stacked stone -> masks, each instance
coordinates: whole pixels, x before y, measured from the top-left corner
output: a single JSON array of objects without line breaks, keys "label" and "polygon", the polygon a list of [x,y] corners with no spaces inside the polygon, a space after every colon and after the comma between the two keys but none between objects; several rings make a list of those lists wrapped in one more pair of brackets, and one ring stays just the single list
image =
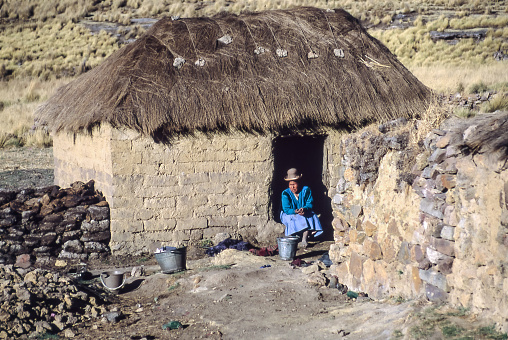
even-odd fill
[{"label": "stacked stone", "polygon": [[109,221],[109,207],[103,196],[98,192],[94,190],[94,181],[85,184],[81,182],[74,182],[69,189],[61,189],[57,186],[52,186],[34,189],[25,189],[17,191],[0,190],[0,263],[11,264],[15,262],[16,258],[35,259],[42,264],[51,262],[55,257],[70,259],[83,260],[99,258],[109,254],[109,242],[110,238]]},{"label": "stacked stone", "polygon": [[44,270],[38,269],[27,271],[20,268],[15,268],[11,265],[0,265],[0,314],[0,339],[6,339],[19,338],[26,334],[36,335],[53,334],[61,332],[67,337],[73,337],[74,333],[71,329],[74,324],[100,316],[105,310],[102,301],[79,290],[69,278]]},{"label": "stacked stone", "polygon": [[454,237],[455,229],[458,223],[452,199],[448,192],[456,187],[457,165],[457,158],[460,154],[459,147],[455,144],[451,144],[451,134],[444,131],[436,129],[425,139],[424,144],[428,154],[427,165],[423,162],[415,165],[414,172],[420,175],[413,182],[413,188],[422,199],[420,203],[420,214],[421,228],[415,232],[415,245],[412,249],[413,257],[418,263],[420,277],[425,284],[426,297],[432,300],[446,300],[449,289],[446,278],[452,271],[452,267],[455,256],[455,241]]},{"label": "stacked stone", "polygon": [[453,107],[460,107],[471,110],[475,111],[479,111],[481,105],[488,101],[492,99],[496,92],[485,92],[481,94],[471,94],[467,96],[463,96],[462,94],[458,93],[446,97],[442,99],[443,104],[450,105]]}]

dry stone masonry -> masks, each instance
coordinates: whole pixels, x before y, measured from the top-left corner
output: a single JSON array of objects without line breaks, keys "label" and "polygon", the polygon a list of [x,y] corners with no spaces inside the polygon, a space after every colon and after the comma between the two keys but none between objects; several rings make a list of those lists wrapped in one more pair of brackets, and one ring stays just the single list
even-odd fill
[{"label": "dry stone masonry", "polygon": [[0,191],[0,264],[12,264],[16,262],[21,266],[29,266],[33,260],[40,264],[48,264],[57,258],[75,261],[97,259],[109,254],[110,228],[109,207],[103,196],[94,189],[94,181],[88,183],[76,182],[66,189],[55,186],[33,189],[25,189],[18,191]]},{"label": "dry stone masonry", "polygon": [[394,121],[379,127],[379,131],[370,128],[352,135],[344,136],[340,145],[331,155],[337,163],[330,166],[337,176],[330,179],[335,188],[330,192],[333,199],[335,244],[331,246],[330,257],[335,263],[330,269],[341,281],[353,289],[366,292],[373,298],[391,296],[409,298],[424,296],[432,301],[446,301],[492,318],[506,331],[508,327],[508,274],[505,269],[508,264],[508,174],[505,150],[479,146],[478,140],[482,139],[488,145],[490,136],[506,119],[506,114],[485,115],[473,119],[448,121],[439,129],[433,130],[420,145],[422,151],[415,153],[416,148],[407,147],[409,129],[416,129],[418,122],[404,126],[404,121]]}]

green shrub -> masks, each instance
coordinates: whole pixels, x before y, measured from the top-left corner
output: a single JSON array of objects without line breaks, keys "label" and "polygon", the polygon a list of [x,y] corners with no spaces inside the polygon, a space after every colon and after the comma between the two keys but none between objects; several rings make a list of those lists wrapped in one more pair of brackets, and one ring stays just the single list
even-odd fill
[{"label": "green shrub", "polygon": [[462,118],[470,118],[475,116],[477,112],[467,108],[456,108],[453,113],[456,116]]},{"label": "green shrub", "polygon": [[487,85],[480,81],[481,82],[471,84],[468,90],[469,93],[479,93],[486,92],[488,89]]}]

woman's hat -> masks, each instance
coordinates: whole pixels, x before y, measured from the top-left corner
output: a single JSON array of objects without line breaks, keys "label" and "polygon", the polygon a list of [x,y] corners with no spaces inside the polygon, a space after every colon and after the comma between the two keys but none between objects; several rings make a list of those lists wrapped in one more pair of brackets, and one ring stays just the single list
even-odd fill
[{"label": "woman's hat", "polygon": [[289,181],[301,179],[300,178],[304,176],[300,173],[298,171],[296,168],[292,168],[288,170],[287,169],[287,174],[284,179],[285,181]]}]

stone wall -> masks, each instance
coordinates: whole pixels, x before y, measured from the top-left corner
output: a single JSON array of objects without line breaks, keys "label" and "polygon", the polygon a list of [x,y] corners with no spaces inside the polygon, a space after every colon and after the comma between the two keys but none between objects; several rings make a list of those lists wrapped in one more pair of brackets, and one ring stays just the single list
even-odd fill
[{"label": "stone wall", "polygon": [[476,126],[473,120],[460,124],[456,122],[443,126],[442,130],[433,130],[421,144],[422,149],[417,154],[418,147],[408,147],[409,129],[415,129],[417,125],[403,125],[404,121],[395,121],[375,129],[371,127],[352,135],[344,136],[332,156],[335,164],[330,167],[336,171],[330,175],[332,187],[330,194],[333,199],[335,243],[329,251],[334,264],[331,269],[341,282],[353,289],[366,292],[375,299],[390,296],[408,298],[425,297],[433,301],[446,301],[494,319],[506,331],[508,327],[507,318],[508,274],[505,269],[508,264],[508,170],[499,157],[503,151],[472,153],[466,144],[474,130],[467,130],[468,126]]},{"label": "stone wall", "polygon": [[96,192],[92,181],[86,184],[77,182],[67,189],[61,189],[57,186],[33,189],[33,188],[16,191],[0,190],[0,264],[12,264],[17,260],[20,267],[35,260],[40,265],[50,264],[57,258],[75,260],[84,260],[97,259],[109,254],[110,226],[108,205],[103,196]]}]

